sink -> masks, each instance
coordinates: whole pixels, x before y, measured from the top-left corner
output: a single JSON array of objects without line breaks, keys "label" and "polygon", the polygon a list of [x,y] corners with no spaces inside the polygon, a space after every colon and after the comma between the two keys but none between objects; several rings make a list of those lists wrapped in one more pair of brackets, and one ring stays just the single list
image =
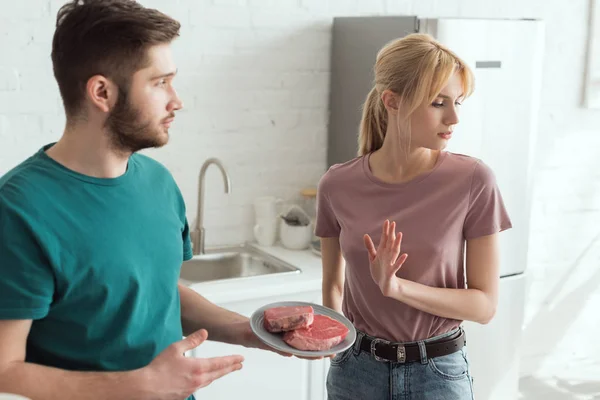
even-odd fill
[{"label": "sink", "polygon": [[207,250],[205,254],[197,255],[182,264],[180,275],[180,280],[185,284],[190,284],[204,282],[245,279],[262,276],[280,276],[286,274],[297,274],[302,273],[300,269],[274,257],[250,245],[244,245],[233,247]]}]

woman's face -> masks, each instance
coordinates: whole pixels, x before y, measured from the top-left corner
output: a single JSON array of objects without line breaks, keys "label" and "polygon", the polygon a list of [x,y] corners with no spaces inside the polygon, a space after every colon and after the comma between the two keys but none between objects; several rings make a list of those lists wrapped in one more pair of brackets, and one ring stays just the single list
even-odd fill
[{"label": "woman's face", "polygon": [[410,118],[411,136],[411,147],[416,148],[426,148],[434,150],[441,150],[445,148],[452,135],[452,131],[459,122],[459,113],[460,103],[463,97],[463,87],[462,80],[459,74],[455,73],[450,79],[447,84],[434,99],[432,103],[423,104],[418,107]]}]

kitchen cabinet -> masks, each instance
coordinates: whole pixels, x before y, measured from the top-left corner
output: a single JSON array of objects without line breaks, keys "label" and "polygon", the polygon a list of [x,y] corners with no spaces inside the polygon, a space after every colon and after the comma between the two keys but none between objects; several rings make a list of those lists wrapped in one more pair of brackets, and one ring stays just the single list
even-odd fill
[{"label": "kitchen cabinet", "polygon": [[[326,400],[325,389],[325,379],[330,359],[315,360],[311,361],[292,357],[284,357],[272,352],[215,342],[208,341],[191,352],[191,356],[204,358],[236,354],[244,355],[245,359],[242,369],[226,376],[199,390],[195,394],[198,400],[206,399],[215,400],[219,399],[274,400]],[[264,297],[243,301],[216,303],[221,306],[249,317],[257,309],[266,304],[281,301],[306,301],[321,304],[321,295],[320,291],[301,292],[289,295],[278,295],[274,297]]]}]

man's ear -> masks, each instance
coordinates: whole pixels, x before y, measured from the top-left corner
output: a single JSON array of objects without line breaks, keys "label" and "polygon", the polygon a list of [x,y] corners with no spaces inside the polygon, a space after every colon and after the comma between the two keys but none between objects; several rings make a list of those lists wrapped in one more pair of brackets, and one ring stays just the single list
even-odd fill
[{"label": "man's ear", "polygon": [[112,81],[101,75],[94,75],[87,81],[86,90],[86,96],[91,105],[101,111],[107,113],[110,111],[116,102],[118,95],[118,88]]}]

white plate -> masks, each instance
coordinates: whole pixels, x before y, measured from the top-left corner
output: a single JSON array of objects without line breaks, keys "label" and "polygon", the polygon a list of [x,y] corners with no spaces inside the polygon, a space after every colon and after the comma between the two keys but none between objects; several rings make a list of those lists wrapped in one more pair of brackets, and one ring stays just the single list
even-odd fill
[{"label": "white plate", "polygon": [[[279,351],[298,356],[314,357],[327,356],[339,353],[351,347],[354,343],[356,339],[356,331],[353,325],[347,318],[333,310],[317,304],[305,302],[289,301],[268,304],[256,310],[252,315],[250,321],[251,327],[253,331],[259,339],[269,346]],[[349,330],[348,334],[342,342],[328,350],[320,351],[304,351],[293,348],[283,341],[283,333],[272,333],[267,331],[264,326],[264,311],[270,308],[286,306],[312,306],[315,314],[327,316],[345,325]]]}]

